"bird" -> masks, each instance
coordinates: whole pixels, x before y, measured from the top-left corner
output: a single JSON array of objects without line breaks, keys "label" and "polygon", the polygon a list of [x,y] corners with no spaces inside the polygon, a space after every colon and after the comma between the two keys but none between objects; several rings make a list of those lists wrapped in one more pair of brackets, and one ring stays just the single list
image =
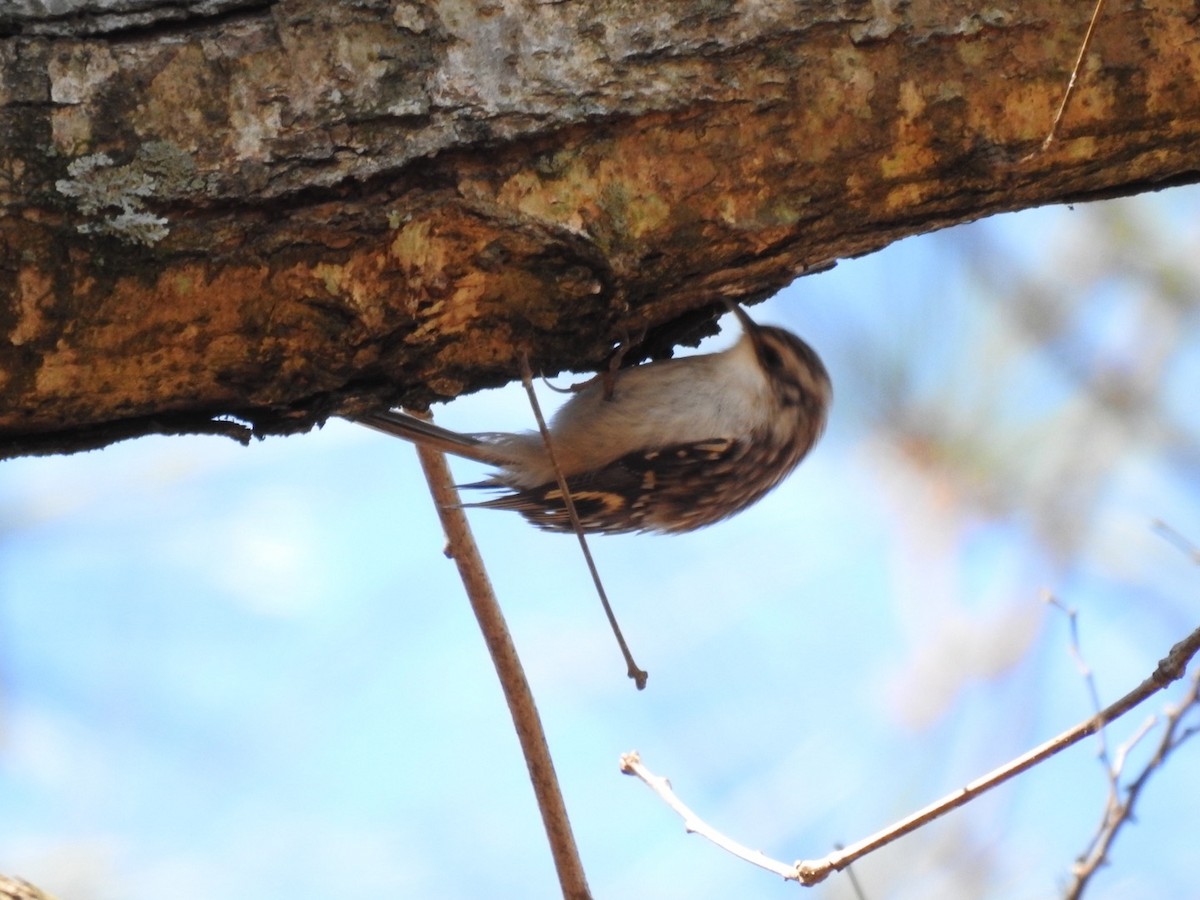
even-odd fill
[{"label": "bird", "polygon": [[[641,532],[682,533],[705,527],[734,515],[760,500],[795,469],[823,434],[832,398],[831,378],[817,353],[803,339],[783,328],[755,323],[738,304],[727,304],[743,328],[739,340],[723,351],[651,362],[621,369],[586,383],[554,414],[549,426],[550,439],[584,533],[613,534]],[[464,506],[516,511],[540,529],[563,533],[573,528],[552,463],[540,431],[461,434],[395,409],[361,414],[353,420],[393,436],[492,466],[496,470],[484,480],[461,487],[504,491],[501,496]]]}]

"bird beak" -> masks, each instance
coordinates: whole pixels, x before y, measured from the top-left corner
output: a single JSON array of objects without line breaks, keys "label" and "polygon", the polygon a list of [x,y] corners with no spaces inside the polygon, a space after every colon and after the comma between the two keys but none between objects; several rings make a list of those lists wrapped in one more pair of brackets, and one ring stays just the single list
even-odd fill
[{"label": "bird beak", "polygon": [[758,326],[738,304],[727,299],[724,302],[730,312],[734,313],[745,332],[750,333],[757,331]]}]

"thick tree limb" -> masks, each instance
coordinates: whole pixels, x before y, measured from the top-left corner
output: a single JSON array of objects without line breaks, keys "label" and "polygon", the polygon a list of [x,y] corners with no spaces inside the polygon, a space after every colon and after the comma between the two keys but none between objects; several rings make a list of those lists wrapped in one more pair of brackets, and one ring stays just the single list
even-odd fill
[{"label": "thick tree limb", "polygon": [[1039,203],[1115,195],[1196,179],[1200,116],[1200,59],[1194,6],[1182,1],[1105,8],[1054,143],[1040,152],[1088,24],[1091,7],[1013,0],[966,14],[961,4],[794,4],[458,3],[198,0],[183,4],[74,0],[70,15],[49,16],[41,3],[20,2],[0,15],[0,453],[76,449],[173,422],[201,429],[231,413],[262,434],[301,430],[329,415],[382,403],[422,403],[512,378],[518,344],[530,346],[539,371],[596,366],[623,331],[651,330],[645,356],[703,332],[719,299],[768,296],[797,275],[921,231]]}]

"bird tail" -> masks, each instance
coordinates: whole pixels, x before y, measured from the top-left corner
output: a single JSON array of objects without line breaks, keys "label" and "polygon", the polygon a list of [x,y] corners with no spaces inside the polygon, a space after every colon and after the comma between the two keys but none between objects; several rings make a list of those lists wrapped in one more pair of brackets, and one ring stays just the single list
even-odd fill
[{"label": "bird tail", "polygon": [[492,465],[502,465],[503,461],[492,444],[472,435],[458,433],[396,410],[388,410],[383,412],[369,413],[358,416],[351,420],[387,434],[444,452]]}]

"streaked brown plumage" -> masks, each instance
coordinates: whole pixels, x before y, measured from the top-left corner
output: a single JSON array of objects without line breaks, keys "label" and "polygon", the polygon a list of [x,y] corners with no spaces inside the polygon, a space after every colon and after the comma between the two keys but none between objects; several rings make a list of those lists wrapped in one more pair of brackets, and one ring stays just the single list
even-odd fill
[{"label": "streaked brown plumage", "polygon": [[[741,339],[727,350],[619,369],[610,381],[611,395],[599,378],[581,388],[554,416],[549,426],[555,452],[586,533],[685,532],[717,522],[752,505],[789,475],[822,434],[832,396],[831,380],[818,356],[803,340],[782,328],[756,325],[738,306],[731,307],[744,327]],[[555,531],[572,530],[555,476],[539,432],[460,434],[396,411],[360,416],[356,421],[402,438],[492,465],[497,469],[488,479],[465,487],[507,490],[505,495],[473,505],[517,511],[540,528]]]}]

